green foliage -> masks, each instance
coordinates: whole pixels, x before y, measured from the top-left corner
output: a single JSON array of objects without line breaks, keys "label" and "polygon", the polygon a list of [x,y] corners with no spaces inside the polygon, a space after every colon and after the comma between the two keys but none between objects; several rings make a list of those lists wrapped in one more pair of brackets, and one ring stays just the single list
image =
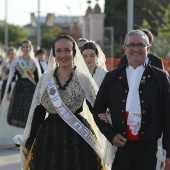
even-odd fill
[{"label": "green foliage", "polygon": [[[153,53],[157,54],[159,56],[164,59],[165,59],[167,55],[170,50],[170,38],[169,40],[170,34],[170,3],[165,7],[159,5],[159,10],[154,14],[158,17],[154,20],[156,34],[154,40],[153,46],[152,49]],[[144,25],[144,21],[143,20],[142,26]],[[149,22],[148,25],[150,25]]]},{"label": "green foliage", "polygon": [[154,42],[152,46],[151,51],[152,52],[158,56],[164,59],[166,59],[166,57],[168,53],[170,50],[170,45],[169,45],[170,43],[168,38],[164,37],[158,37],[160,36],[156,37],[155,36]]},{"label": "green foliage", "polygon": [[[24,28],[14,25],[10,24],[8,26],[8,32],[9,42],[9,46],[13,46],[18,47],[21,43],[23,41],[27,39],[27,35],[28,35]],[[0,31],[1,43],[4,44],[4,26],[0,25]]]},{"label": "green foliage", "polygon": [[[151,26],[147,20],[145,19],[144,18],[140,27],[141,29],[145,29],[143,28],[150,30],[151,30]],[[138,27],[137,24],[134,24],[135,27]]]},{"label": "green foliage", "polygon": [[[134,0],[134,29],[139,29],[143,28],[151,30],[151,31],[154,35],[154,41],[152,50],[159,56],[163,58],[165,58],[167,54],[167,53],[170,49],[169,45],[170,43],[170,1],[168,0],[138,0]],[[114,28],[115,45],[116,49],[119,48],[123,48],[120,44],[120,38],[124,37],[127,31],[127,1],[129,0],[115,0],[113,1],[109,0],[105,0],[105,11],[106,15],[105,22],[105,26],[113,26]],[[115,56],[120,55],[119,53],[115,53]],[[114,52],[118,51],[120,50],[114,50],[116,51]]]},{"label": "green foliage", "polygon": [[60,29],[56,27],[50,28],[44,27],[42,30],[41,44],[42,48],[50,49],[52,45],[52,43],[57,35],[59,34],[59,31]]}]

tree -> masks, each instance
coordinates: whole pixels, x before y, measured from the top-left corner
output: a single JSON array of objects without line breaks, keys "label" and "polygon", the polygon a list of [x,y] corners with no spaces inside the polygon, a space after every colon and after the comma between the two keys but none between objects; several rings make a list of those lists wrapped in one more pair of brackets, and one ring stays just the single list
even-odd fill
[{"label": "tree", "polygon": [[[163,39],[168,37],[169,35],[169,17],[170,19],[169,11],[170,13],[169,4],[170,4],[169,0],[148,0],[136,1],[134,0],[134,29],[138,29],[145,28],[149,29],[155,36],[155,42],[153,43],[156,43],[157,39]],[[105,22],[105,26],[110,26],[114,27],[115,45],[115,54],[116,56],[120,56],[120,52],[122,48],[123,42],[124,37],[127,31],[127,0],[116,0],[112,1],[108,0],[105,0],[105,11],[106,15]],[[170,41],[166,40],[167,44]],[[164,54],[160,55],[163,56]],[[166,44],[163,45],[166,46]]]},{"label": "tree", "polygon": [[162,22],[161,23],[157,22],[157,36],[156,34],[152,50],[153,52],[164,59],[166,59],[166,57],[168,53],[170,50],[170,37],[169,39],[170,35],[170,3],[166,8],[162,6],[160,6],[160,7],[163,12],[161,13],[158,12],[158,16],[162,19]]},{"label": "tree", "polygon": [[[9,46],[12,46],[16,47],[20,46],[21,42],[27,39],[27,35],[28,35],[26,31],[25,32],[24,28],[11,24],[9,24],[8,27],[9,33],[8,31],[9,43],[8,42]],[[1,43],[4,44],[4,26],[0,25],[0,31]]]},{"label": "tree", "polygon": [[79,40],[78,39],[80,36],[80,29],[79,27],[75,22],[72,28],[68,27],[64,27],[60,26],[51,28],[45,27],[42,29],[42,38],[41,40],[42,48],[50,49],[52,45],[53,40],[54,42],[55,37],[59,36],[57,35],[67,34],[74,38],[75,40]]},{"label": "tree", "polygon": [[52,43],[55,38],[59,33],[60,29],[57,27],[51,27],[53,28],[49,27],[51,28],[47,27],[43,27],[42,31],[41,44],[42,48],[49,49],[51,48],[52,44]]},{"label": "tree", "polygon": [[[154,19],[153,19],[149,22],[145,19],[144,18],[141,24],[142,25],[135,25],[139,28],[146,28],[151,30],[154,35],[154,41],[153,45],[151,49],[152,52],[157,55],[164,59],[165,59],[167,55],[170,50],[170,38],[169,40],[170,34],[170,3],[165,7],[161,5],[157,5],[157,9],[155,13],[151,15]],[[151,13],[150,9],[146,9],[147,12],[150,13]]]}]

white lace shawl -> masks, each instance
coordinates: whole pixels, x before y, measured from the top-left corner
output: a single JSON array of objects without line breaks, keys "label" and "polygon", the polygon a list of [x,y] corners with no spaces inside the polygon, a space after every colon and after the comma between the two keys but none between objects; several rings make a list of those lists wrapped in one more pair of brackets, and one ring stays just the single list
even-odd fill
[{"label": "white lace shawl", "polygon": [[96,44],[96,46],[98,53],[97,62],[97,66],[101,67],[102,69],[103,67],[103,70],[107,71],[106,65],[105,62],[106,64],[106,59],[105,55],[98,44]]},{"label": "white lace shawl", "polygon": [[97,66],[97,67],[94,74],[93,73],[93,77],[95,81],[99,88],[101,84],[107,72],[107,71],[100,66]]}]

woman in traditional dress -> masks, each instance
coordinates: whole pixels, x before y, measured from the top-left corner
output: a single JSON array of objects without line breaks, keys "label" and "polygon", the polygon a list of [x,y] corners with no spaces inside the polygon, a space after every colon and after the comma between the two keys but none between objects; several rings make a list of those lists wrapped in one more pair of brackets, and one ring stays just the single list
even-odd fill
[{"label": "woman in traditional dress", "polygon": [[[88,68],[88,69],[99,88],[107,72],[106,66],[105,61],[106,63],[106,59],[104,54],[99,45],[92,41],[90,41],[85,43],[84,43],[80,50],[81,50],[81,53]],[[100,119],[102,119],[108,122],[109,122],[108,119],[110,120],[110,115],[108,110],[106,113],[98,115],[102,118]],[[88,104],[88,101],[87,102]]]},{"label": "woman in traditional dress", "polygon": [[1,79],[2,83],[1,92],[1,99],[2,101],[5,90],[6,85],[9,73],[11,64],[13,60],[16,56],[17,50],[14,48],[12,47],[7,50],[7,54],[5,58],[5,61],[3,61],[2,68],[2,72]]},{"label": "woman in traditional dress", "polygon": [[[61,35],[55,39],[53,45],[49,61],[47,70],[40,79],[35,92],[23,138],[25,146],[27,149],[27,153],[23,152],[27,160],[26,164],[23,162],[24,169],[37,170],[37,169],[46,170],[46,169],[53,170],[72,170],[70,169],[79,170],[104,170],[106,164],[111,166],[114,156],[114,149],[111,145],[100,132],[94,122],[92,115],[89,112],[83,113],[83,102],[86,98],[92,106],[93,106],[98,88],[90,74],[78,48],[75,41],[69,35]],[[45,120],[46,110],[50,114]]]},{"label": "woman in traditional dress", "polygon": [[[26,123],[33,96],[35,90],[36,84],[38,81],[41,74],[41,73],[38,61],[34,57],[33,48],[30,41],[23,41],[20,48],[19,48],[17,56],[13,61],[10,67],[10,71],[6,87],[5,92],[1,106],[0,125],[1,126],[0,131],[0,138],[4,138],[9,139],[13,138],[15,134],[22,133]],[[10,100],[9,109],[7,104],[6,103]]]},{"label": "woman in traditional dress", "polygon": [[91,41],[90,42],[86,42],[81,48],[81,52],[85,62],[91,74],[98,86],[99,88],[107,72],[106,65],[105,66],[106,59],[104,54],[98,44],[95,43]]}]

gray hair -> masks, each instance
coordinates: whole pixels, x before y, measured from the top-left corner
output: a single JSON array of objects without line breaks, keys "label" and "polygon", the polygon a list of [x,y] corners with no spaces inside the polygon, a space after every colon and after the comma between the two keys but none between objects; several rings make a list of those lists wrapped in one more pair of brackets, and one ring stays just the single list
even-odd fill
[{"label": "gray hair", "polygon": [[128,38],[128,37],[133,36],[143,36],[145,40],[147,45],[149,45],[149,40],[147,36],[142,30],[138,29],[136,30],[132,30],[126,34],[126,36],[124,40],[124,45],[125,45]]}]

